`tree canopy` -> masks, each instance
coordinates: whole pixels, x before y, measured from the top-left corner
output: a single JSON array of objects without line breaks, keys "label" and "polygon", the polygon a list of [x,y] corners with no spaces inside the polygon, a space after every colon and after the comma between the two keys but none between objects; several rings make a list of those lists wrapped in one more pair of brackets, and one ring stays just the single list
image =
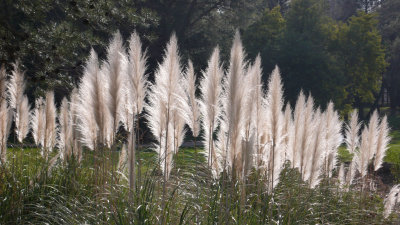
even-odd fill
[{"label": "tree canopy", "polygon": [[0,9],[0,61],[9,71],[13,62],[20,60],[26,71],[28,80],[28,95],[36,97],[43,94],[45,90],[54,89],[57,101],[67,94],[79,80],[82,73],[82,64],[89,54],[90,48],[94,48],[99,54],[100,59],[104,59],[107,44],[113,33],[119,30],[125,41],[134,30],[139,33],[148,52],[149,60],[148,72],[151,76],[163,55],[162,49],[172,33],[177,35],[183,62],[190,58],[194,63],[196,72],[204,70],[213,47],[220,46],[222,60],[227,61],[234,31],[238,28],[242,34],[249,61],[260,53],[265,74],[269,74],[276,65],[280,66],[285,84],[285,94],[292,103],[300,90],[313,93],[317,102],[323,105],[332,99],[343,113],[351,107],[373,106],[382,95],[384,89],[388,91],[393,109],[400,105],[399,79],[400,25],[399,21],[400,3],[395,0],[252,0],[142,0],[138,1],[90,0],[75,1],[23,0],[18,1],[4,0]]}]

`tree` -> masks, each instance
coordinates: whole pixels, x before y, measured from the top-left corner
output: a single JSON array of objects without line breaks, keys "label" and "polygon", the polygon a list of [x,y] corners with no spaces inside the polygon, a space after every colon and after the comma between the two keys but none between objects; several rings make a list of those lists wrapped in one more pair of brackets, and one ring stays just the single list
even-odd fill
[{"label": "tree", "polygon": [[287,94],[289,98],[293,103],[302,88],[306,93],[311,92],[315,96],[317,104],[326,104],[329,100],[333,100],[338,106],[344,107],[343,100],[346,95],[344,88],[344,75],[341,69],[339,59],[333,50],[336,45],[336,37],[338,28],[330,18],[324,13],[322,1],[318,0],[293,0],[286,17],[286,28],[281,43],[281,52],[278,64],[281,68]]},{"label": "tree", "polygon": [[[126,38],[135,28],[141,31],[157,24],[157,17],[148,9],[137,10],[134,1],[114,1],[102,0],[94,2],[87,0],[80,1],[44,0],[24,0],[18,1],[4,0],[0,9],[0,34],[3,40],[0,44],[0,60],[4,63],[10,63],[20,58],[27,71],[28,93],[31,95],[43,95],[46,89],[54,89],[58,101],[72,89],[73,85],[79,80],[82,70],[82,63],[88,55],[91,45],[102,57],[110,37],[118,28]],[[148,42],[153,38],[151,32],[146,32],[145,38]]]},{"label": "tree", "polygon": [[390,99],[391,108],[393,113],[395,111],[397,106],[400,106],[400,39],[400,1],[396,0],[387,0],[383,2],[382,6],[379,10],[379,28],[381,32],[384,44],[386,48],[386,59],[389,63],[387,70],[384,77],[384,84],[388,91]]},{"label": "tree", "polygon": [[381,88],[383,74],[387,65],[385,58],[384,49],[381,42],[381,36],[377,28],[377,20],[375,14],[367,14],[364,12],[360,12],[355,16],[351,17],[348,23],[340,26],[339,36],[340,50],[340,57],[343,61],[344,68],[347,83],[346,90],[349,93],[347,97],[347,102],[359,108],[360,116],[361,118],[363,115],[363,107],[367,104],[372,104],[378,95]]},{"label": "tree", "polygon": [[282,36],[285,29],[285,21],[283,17],[280,12],[280,7],[278,6],[270,10],[266,9],[262,17],[258,21],[254,23],[246,29],[243,33],[243,41],[250,58],[255,58],[257,54],[261,54],[262,64],[264,71],[268,73],[273,70],[275,66],[278,62],[278,57],[280,53],[280,40]]},{"label": "tree", "polygon": [[356,1],[358,0],[327,0],[329,9],[329,14],[334,20],[347,21],[347,19],[356,14],[358,8],[359,10],[360,6],[359,2]]}]

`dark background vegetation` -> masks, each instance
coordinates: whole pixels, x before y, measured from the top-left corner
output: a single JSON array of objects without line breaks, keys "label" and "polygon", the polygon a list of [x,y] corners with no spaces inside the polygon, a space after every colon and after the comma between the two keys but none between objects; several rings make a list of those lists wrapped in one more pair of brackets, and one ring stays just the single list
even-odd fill
[{"label": "dark background vegetation", "polygon": [[232,38],[236,28],[240,29],[249,60],[253,60],[257,54],[261,54],[265,81],[276,64],[280,67],[284,81],[286,98],[293,104],[298,92],[302,89],[307,93],[311,92],[319,104],[324,105],[330,100],[334,101],[338,109],[345,115],[352,108],[364,109],[360,115],[365,118],[371,110],[384,105],[390,107],[393,113],[400,104],[400,0],[291,0],[239,0],[73,0],[0,0],[0,61],[10,71],[16,59],[22,62],[28,81],[28,94],[31,100],[43,94],[46,90],[54,89],[57,103],[78,83],[82,73],[83,65],[91,47],[95,49],[103,60],[108,42],[114,32],[119,30],[126,41],[135,28],[139,33],[149,54],[149,67],[148,72],[151,76],[162,57],[164,47],[173,31],[177,34],[181,53],[183,57],[182,63],[186,64],[189,57],[193,60],[198,74],[204,69],[213,48],[218,45],[221,49],[223,60],[227,59]]}]

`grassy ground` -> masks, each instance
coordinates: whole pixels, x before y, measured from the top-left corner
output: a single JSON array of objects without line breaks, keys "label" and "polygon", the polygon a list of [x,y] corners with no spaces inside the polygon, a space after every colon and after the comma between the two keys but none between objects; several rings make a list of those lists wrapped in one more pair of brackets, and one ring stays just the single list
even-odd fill
[{"label": "grassy ground", "polygon": [[[298,172],[288,167],[281,173],[281,181],[272,194],[266,189],[266,180],[254,171],[245,185],[238,181],[227,179],[224,175],[219,179],[211,179],[204,157],[196,149],[186,148],[180,150],[174,160],[174,167],[164,195],[161,171],[157,167],[158,159],[154,152],[146,150],[140,151],[142,173],[134,194],[134,199],[130,201],[128,195],[129,191],[126,171],[122,174],[115,172],[120,151],[107,152],[103,155],[96,155],[85,150],[82,164],[78,165],[73,161],[55,166],[49,175],[47,165],[41,157],[38,149],[10,149],[8,153],[9,161],[7,167],[0,167],[0,224],[158,224],[162,222],[170,224],[322,224],[396,224],[397,216],[384,220],[382,216],[383,207],[382,196],[376,193],[365,191],[361,193],[356,189],[349,191],[340,191],[334,179],[323,179],[319,187],[311,189],[302,181]],[[162,208],[162,200],[165,196],[166,205]],[[93,159],[97,156],[97,162]]]}]

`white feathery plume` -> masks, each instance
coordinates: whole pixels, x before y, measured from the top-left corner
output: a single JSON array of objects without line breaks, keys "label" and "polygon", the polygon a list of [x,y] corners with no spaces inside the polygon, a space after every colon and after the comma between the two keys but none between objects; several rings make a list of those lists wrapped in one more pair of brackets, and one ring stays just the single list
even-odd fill
[{"label": "white feathery plume", "polygon": [[252,132],[255,127],[253,115],[253,111],[254,112],[256,107],[254,98],[257,90],[257,79],[256,68],[256,61],[260,61],[259,56],[258,57],[254,63],[247,68],[246,75],[245,74],[246,79],[243,81],[243,85],[246,85],[245,89],[246,89],[248,94],[246,96],[243,115],[244,115],[244,130],[243,134],[245,142],[249,141]]},{"label": "white feathery plume", "polygon": [[300,161],[301,145],[303,136],[304,128],[304,118],[305,120],[304,114],[306,105],[306,101],[305,96],[301,90],[300,93],[296,102],[296,104],[294,112],[294,137],[291,156],[293,160],[291,163],[292,163],[292,168],[296,168],[294,167],[300,168]]},{"label": "white feathery plume", "polygon": [[177,40],[175,35],[173,34],[166,48],[165,55],[163,61],[159,66],[155,74],[155,83],[150,88],[149,99],[149,103],[146,110],[148,113],[146,116],[149,122],[149,126],[154,136],[159,139],[159,146],[156,150],[159,154],[159,161],[164,172],[164,176],[165,180],[168,180],[172,165],[172,159],[174,144],[174,128],[172,123],[173,116],[173,112],[177,107],[177,96],[179,96],[179,90],[180,86],[179,84],[181,75],[180,58],[178,53]]},{"label": "white feathery plume", "polygon": [[6,161],[7,146],[7,142],[11,126],[12,117],[11,110],[7,105],[7,103],[6,99],[0,99],[0,164],[4,164]]},{"label": "white feathery plume", "polygon": [[[167,108],[166,106],[162,104],[162,97],[158,91],[157,92],[157,87],[154,85],[150,85],[150,89],[148,94],[148,98],[149,102],[145,105],[146,112],[145,117],[147,121],[147,124],[151,132],[154,136],[157,141],[159,142],[158,145],[161,145],[161,139],[165,138],[166,122],[166,118]],[[163,152],[159,152],[160,148],[157,148],[154,150],[158,153],[159,157],[162,153]]]},{"label": "white feathery plume", "polygon": [[211,144],[212,144],[211,149],[212,149],[211,154],[213,160],[212,161],[210,166],[212,169],[211,171],[214,178],[218,178],[223,169],[227,167],[226,164],[229,163],[226,159],[227,159],[227,155],[226,154],[228,153],[227,146],[227,138],[226,131],[228,130],[227,125],[224,120],[220,120],[219,123],[219,128],[216,133],[217,139],[213,140],[213,142],[211,142],[207,140],[207,136],[204,137],[206,142],[207,141]]},{"label": "white feathery plume", "polygon": [[129,63],[128,74],[131,79],[133,90],[132,88],[133,99],[135,103],[136,114],[140,114],[142,111],[147,88],[148,87],[146,71],[147,67],[146,62],[147,60],[146,51],[142,52],[142,44],[138,35],[135,31],[131,36],[129,42]]},{"label": "white feathery plume", "polygon": [[[137,116],[137,126],[139,123],[139,114],[143,111],[144,100],[146,95],[147,83],[146,68],[147,70],[146,62],[147,58],[146,56],[146,52],[142,53],[142,45],[140,39],[136,31],[131,35],[129,42],[129,57],[127,66],[125,66],[127,69],[127,77],[129,85],[124,85],[129,88],[125,93],[125,98],[130,94],[129,99],[125,99],[125,127],[128,132],[130,132],[129,143],[129,153],[130,169],[129,171],[130,177],[129,176],[130,187],[133,191],[135,179],[135,168],[134,170],[135,162],[135,132],[133,127],[134,125],[134,117]],[[131,198],[133,192],[131,191],[130,196]]]},{"label": "white feathery plume", "polygon": [[[248,152],[245,161],[251,163],[252,167],[254,166],[258,169],[262,167],[263,161],[262,159],[265,154],[264,150],[265,150],[261,142],[261,137],[265,132],[266,120],[266,116],[264,112],[265,106],[263,105],[264,99],[264,94],[262,88],[262,76],[261,59],[259,55],[257,55],[256,59],[247,72],[247,77],[245,81],[246,83],[249,94],[247,95],[245,109],[245,128],[244,133],[246,144],[245,148]],[[250,142],[254,144],[254,146],[250,146]],[[246,168],[249,169],[249,165],[245,165]],[[255,140],[250,140],[253,138]]]},{"label": "white feathery plume", "polygon": [[214,50],[210,59],[208,62],[208,67],[203,73],[203,77],[200,83],[201,98],[200,109],[202,117],[202,125],[204,132],[204,145],[206,149],[205,153],[207,158],[209,167],[212,168],[213,174],[217,175],[219,170],[218,165],[218,160],[213,156],[216,156],[214,145],[213,134],[217,126],[217,118],[219,117],[221,109],[221,104],[220,100],[221,96],[221,80],[224,73],[219,61],[219,49],[217,46]]},{"label": "white feathery plume", "polygon": [[330,101],[328,105],[327,109],[325,113],[325,121],[320,121],[326,123],[326,134],[324,142],[325,142],[325,150],[323,155],[325,162],[325,172],[328,177],[331,177],[333,169],[336,167],[337,161],[337,153],[339,146],[343,143],[342,130],[342,123],[339,117],[339,115],[334,109],[334,104]]},{"label": "white feathery plume", "polygon": [[307,137],[311,140],[310,146],[305,153],[305,158],[307,158],[304,163],[303,172],[302,176],[305,181],[308,180],[311,188],[313,188],[319,184],[321,171],[323,167],[323,156],[325,145],[325,140],[326,133],[325,124],[326,114],[321,113],[320,109],[318,108],[315,113],[313,118],[312,125],[308,127],[311,129],[311,135]]},{"label": "white feathery plume", "polygon": [[[135,92],[132,81],[131,82],[130,77],[127,81],[127,83],[123,87],[124,90],[122,96],[122,101],[120,109],[118,112],[119,114],[120,120],[126,131],[130,132],[133,130],[134,122],[134,116],[137,112],[136,108],[134,92]],[[129,66],[129,61],[127,57],[124,55],[121,57],[122,67],[123,68],[128,70],[130,65]]]},{"label": "white feathery plume", "polygon": [[356,153],[357,159],[356,157],[357,163],[357,168],[360,173],[362,178],[367,174],[368,170],[368,165],[373,158],[377,150],[378,138],[379,133],[378,130],[379,120],[377,110],[375,110],[372,115],[369,122],[368,127],[364,127],[364,128],[361,135],[361,143],[360,147],[359,152]]},{"label": "white feathery plume", "polygon": [[197,137],[200,132],[200,104],[196,96],[196,79],[192,62],[189,59],[187,71],[184,78],[182,83],[184,87],[183,88],[185,92],[185,98],[181,105],[182,109],[182,115],[192,132],[193,137]]},{"label": "white feathery plume", "polygon": [[109,103],[108,84],[109,79],[105,78],[105,67],[103,66],[101,71],[99,68],[97,55],[93,49],[92,49],[88,60],[86,64],[79,88],[79,100],[77,108],[78,112],[77,113],[79,117],[79,131],[82,135],[81,138],[81,142],[92,150],[96,149],[98,144],[110,146],[110,136],[112,136],[112,118],[108,107]]},{"label": "white feathery plume", "polygon": [[14,67],[10,81],[8,85],[9,99],[10,106],[14,111],[15,124],[16,128],[15,129],[17,136],[18,141],[21,143],[26,136],[29,131],[29,106],[28,99],[26,95],[24,95],[26,83],[24,76],[24,72],[20,71],[19,62],[17,62],[12,66]]},{"label": "white feathery plume", "polygon": [[23,141],[29,132],[29,126],[30,108],[26,94],[22,97],[22,101],[17,104],[17,108],[15,116],[17,140],[21,143]]},{"label": "white feathery plume", "polygon": [[350,153],[354,154],[359,146],[359,132],[361,124],[359,123],[358,118],[358,113],[356,109],[351,113],[349,122],[346,126],[345,137],[345,141],[347,149]]},{"label": "white feathery plume", "polygon": [[400,184],[397,184],[392,187],[388,195],[384,200],[384,217],[387,218],[392,213],[393,209],[398,202],[400,202]]},{"label": "white feathery plume", "polygon": [[369,148],[369,132],[367,127],[364,127],[361,134],[361,142],[360,146],[359,151],[356,152],[355,157],[354,155],[358,171],[360,172],[362,179],[367,173],[367,172],[369,161],[371,157],[372,156],[369,155],[374,154],[370,152],[371,148]]},{"label": "white feathery plume", "polygon": [[79,139],[81,136],[78,125],[80,123],[78,114],[79,100],[79,96],[78,89],[74,88],[71,93],[70,102],[71,119],[72,127],[72,135],[73,147],[72,147],[74,158],[80,162],[82,158],[82,147],[81,143]]},{"label": "white feathery plume", "polygon": [[225,78],[223,89],[224,87],[223,105],[224,109],[223,114],[221,119],[225,121],[227,130],[225,132],[227,135],[226,142],[227,140],[226,148],[227,152],[224,164],[228,167],[224,169],[234,169],[240,179],[243,167],[242,154],[242,133],[244,125],[244,108],[242,107],[245,103],[246,96],[246,91],[243,83],[246,63],[244,61],[245,55],[239,33],[237,30],[236,32],[230,54],[230,64],[226,79]]},{"label": "white feathery plume", "polygon": [[17,60],[17,62],[13,64],[14,70],[13,68],[12,75],[10,81],[8,85],[9,99],[10,107],[15,110],[17,109],[17,105],[21,102],[22,102],[25,90],[26,82],[24,77],[24,73],[20,70],[19,66],[19,62]]},{"label": "white feathery plume", "polygon": [[[350,119],[348,124],[346,124],[345,139],[346,147],[348,151],[352,154],[357,154],[355,153],[359,151],[358,150],[360,142],[359,133],[361,124],[359,123],[358,118],[358,114],[357,110],[353,110],[353,111],[350,116]],[[356,158],[358,157],[353,157],[352,161],[349,166],[348,172],[346,176],[346,181],[347,185],[351,185],[355,175],[356,169]]]},{"label": "white feathery plume", "polygon": [[[171,113],[172,115],[172,125],[174,137],[173,144],[173,150],[174,154],[178,152],[179,146],[183,143],[184,137],[186,133],[186,129],[184,129],[185,123],[184,117],[183,117],[181,112],[180,109],[176,108],[174,109],[173,109]],[[181,96],[178,96],[178,98],[181,98]]]},{"label": "white feathery plume", "polygon": [[44,152],[43,153],[45,160],[47,160],[49,152],[53,149],[56,143],[56,107],[54,101],[54,92],[49,90],[46,94],[45,103],[45,122],[44,143],[44,149],[43,147]]},{"label": "white feathery plume", "polygon": [[306,105],[303,116],[304,116],[303,130],[302,134],[303,136],[301,139],[299,152],[300,166],[300,173],[304,175],[304,166],[308,160],[306,156],[308,152],[312,149],[310,145],[311,145],[312,138],[308,138],[312,136],[313,129],[312,124],[313,126],[314,108],[314,101],[311,95],[309,95],[305,104]]},{"label": "white feathery plume", "polygon": [[267,99],[268,105],[267,110],[267,114],[268,132],[270,136],[270,151],[266,154],[269,154],[269,159],[267,164],[270,184],[269,185],[270,190],[273,190],[279,181],[279,176],[283,165],[283,161],[285,152],[285,146],[283,140],[283,129],[284,117],[282,112],[283,106],[283,90],[279,68],[276,66],[271,75],[268,85]]},{"label": "white feathery plume", "polygon": [[39,97],[35,102],[35,107],[31,116],[31,122],[32,134],[36,145],[41,147],[42,148],[44,147],[44,143],[45,123],[46,123],[45,118],[46,117],[45,112],[45,103],[43,98]]},{"label": "white feathery plume", "polygon": [[59,148],[61,153],[60,155],[62,160],[65,160],[71,157],[73,145],[73,139],[72,134],[73,130],[72,123],[72,118],[70,108],[70,104],[67,99],[67,98],[64,97],[61,104],[60,108],[59,119],[59,125],[58,148]]},{"label": "white feathery plume", "polygon": [[369,155],[369,160],[372,160],[377,149],[378,135],[379,117],[377,110],[374,110],[374,111],[371,117],[370,118],[368,126],[368,132],[369,150],[370,154]]},{"label": "white feathery plume", "polygon": [[377,148],[375,153],[374,166],[374,170],[376,171],[380,168],[381,168],[383,162],[383,158],[385,157],[386,150],[388,149],[390,141],[390,135],[389,137],[390,128],[388,127],[387,118],[388,117],[384,116],[380,123],[378,131],[378,133]]},{"label": "white feathery plume", "polygon": [[255,60],[253,67],[253,92],[252,91],[253,97],[252,101],[254,102],[253,106],[254,108],[252,117],[254,126],[255,137],[255,141],[256,149],[254,153],[257,156],[253,158],[257,159],[255,163],[257,169],[263,167],[263,155],[266,155],[265,150],[266,142],[267,140],[263,141],[262,138],[267,131],[264,129],[268,126],[267,121],[267,116],[265,112],[266,108],[266,102],[265,95],[263,90],[262,79],[261,57],[258,55]]},{"label": "white feathery plume", "polygon": [[107,63],[105,63],[105,67],[106,67],[104,71],[107,75],[109,82],[108,81],[110,98],[109,105],[110,111],[113,118],[113,133],[111,137],[110,143],[112,143],[114,138],[114,133],[117,132],[121,121],[121,113],[124,109],[123,101],[126,90],[124,87],[128,82],[128,70],[127,65],[123,63],[123,60],[126,56],[121,35],[118,30],[114,35],[107,49]]},{"label": "white feathery plume", "polygon": [[283,142],[285,146],[285,160],[290,160],[288,161],[293,162],[293,155],[292,157],[293,152],[292,152],[294,141],[294,123],[292,115],[292,110],[289,103],[287,103],[285,108],[284,115],[284,120],[283,131],[282,131],[284,138]]},{"label": "white feathery plume", "polygon": [[186,85],[187,83],[186,79],[181,72],[179,75],[179,81],[177,85],[176,90],[174,94],[174,98],[175,104],[173,108],[171,108],[171,110],[170,115],[174,138],[173,139],[173,152],[175,155],[178,151],[179,147],[183,142],[184,136],[186,133],[186,129],[184,129],[185,123],[185,117],[189,117],[184,109],[190,107],[187,101],[187,95],[185,92]]}]

